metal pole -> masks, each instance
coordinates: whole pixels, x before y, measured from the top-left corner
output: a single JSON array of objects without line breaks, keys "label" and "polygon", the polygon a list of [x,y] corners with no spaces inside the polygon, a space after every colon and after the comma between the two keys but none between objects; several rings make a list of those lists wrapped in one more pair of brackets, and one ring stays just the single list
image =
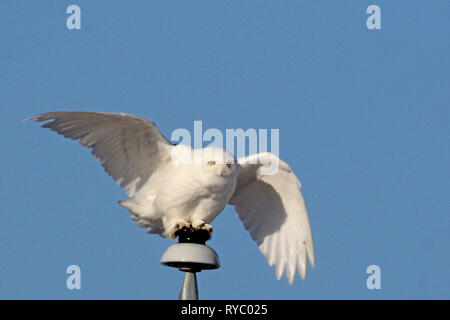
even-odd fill
[{"label": "metal pole", "polygon": [[204,243],[210,238],[209,232],[202,230],[193,230],[183,227],[178,233],[178,238],[179,242],[170,246],[163,254],[161,260],[161,264],[171,267],[177,268],[181,271],[185,272],[183,284],[179,296],[179,300],[198,300],[198,290],[196,273],[205,270],[210,270],[220,268],[220,262],[219,258],[214,250]]},{"label": "metal pole", "polygon": [[183,284],[179,298],[179,300],[198,300],[198,290],[197,283],[196,272],[195,272],[191,270],[186,270]]}]

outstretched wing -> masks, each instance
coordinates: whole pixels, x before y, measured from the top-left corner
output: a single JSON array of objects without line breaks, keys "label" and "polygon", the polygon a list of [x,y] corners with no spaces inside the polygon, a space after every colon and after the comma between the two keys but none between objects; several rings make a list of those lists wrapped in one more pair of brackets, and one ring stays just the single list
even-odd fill
[{"label": "outstretched wing", "polygon": [[114,178],[118,185],[122,187],[132,198],[136,193],[155,171],[170,160],[170,152],[173,147],[161,134],[153,122],[133,115],[125,114],[94,112],[50,112],[34,116],[25,120],[44,121],[52,120],[42,126],[74,140],[78,140],[81,145],[92,149],[91,153],[100,161],[106,172]]},{"label": "outstretched wing", "polygon": [[[260,250],[265,256],[270,266],[275,265],[275,271],[278,280],[285,273],[290,285],[293,281],[297,270],[303,280],[306,273],[306,263],[308,258],[311,266],[314,267],[314,250],[308,215],[300,189],[301,185],[297,177],[287,164],[271,153],[262,153],[238,159],[240,165],[236,188],[230,200],[230,204],[234,205],[245,227],[256,242]],[[277,172],[270,175],[264,175],[264,168],[268,169],[274,163],[279,165]]]}]

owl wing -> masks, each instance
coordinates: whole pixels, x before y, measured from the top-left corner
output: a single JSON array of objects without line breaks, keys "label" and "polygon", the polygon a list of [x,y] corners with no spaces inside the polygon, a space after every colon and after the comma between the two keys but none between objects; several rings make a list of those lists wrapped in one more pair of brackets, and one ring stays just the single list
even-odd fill
[{"label": "owl wing", "polygon": [[[307,212],[301,191],[301,185],[297,177],[287,164],[271,153],[263,153],[238,159],[239,167],[236,189],[230,200],[230,204],[234,205],[245,228],[249,231],[252,238],[266,258],[270,266],[275,265],[275,271],[278,280],[285,273],[290,285],[293,281],[297,270],[303,280],[306,273],[306,262],[308,257],[311,266],[314,267],[314,250],[312,236]],[[269,167],[273,163],[278,163],[278,169],[274,174],[264,174],[264,169]]]},{"label": "owl wing", "polygon": [[73,140],[78,140],[81,145],[91,149],[91,153],[99,160],[107,173],[113,177],[117,184],[125,190],[130,197],[134,196],[156,170],[170,160],[170,153],[173,147],[162,135],[152,121],[129,114],[120,113],[86,112],[79,111],[77,112],[51,112],[37,115],[25,120],[42,121],[48,121],[41,127],[48,128]]}]

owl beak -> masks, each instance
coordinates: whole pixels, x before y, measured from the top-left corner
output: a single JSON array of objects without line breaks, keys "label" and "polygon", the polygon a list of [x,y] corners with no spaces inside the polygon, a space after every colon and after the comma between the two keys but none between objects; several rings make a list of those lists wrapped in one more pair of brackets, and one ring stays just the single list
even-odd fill
[{"label": "owl beak", "polygon": [[216,173],[220,176],[224,176],[225,170],[224,166],[220,165],[217,165],[217,168]]}]

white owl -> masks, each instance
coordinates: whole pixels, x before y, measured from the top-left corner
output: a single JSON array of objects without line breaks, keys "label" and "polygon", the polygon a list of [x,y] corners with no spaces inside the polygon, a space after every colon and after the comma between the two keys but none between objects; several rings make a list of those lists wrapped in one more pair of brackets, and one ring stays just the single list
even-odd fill
[{"label": "white owl", "polygon": [[[211,223],[223,210],[227,204],[234,205],[244,225],[271,266],[275,265],[277,280],[285,273],[289,283],[293,282],[297,270],[301,277],[305,278],[307,259],[314,267],[314,250],[308,215],[300,189],[301,185],[297,177],[287,164],[271,153],[262,153],[237,159],[231,154],[222,149],[216,148],[193,149],[185,145],[171,145],[161,134],[153,122],[133,115],[95,112],[49,112],[32,117],[26,120],[47,121],[43,126],[74,140],[79,140],[80,144],[92,149],[92,153],[101,163],[104,168],[127,193],[131,199],[119,201],[120,205],[128,209],[133,220],[150,233],[155,233],[165,237],[176,237],[177,232],[184,226],[197,230],[202,229],[212,232]],[[264,175],[262,170],[274,161],[279,164],[276,174]]]}]

